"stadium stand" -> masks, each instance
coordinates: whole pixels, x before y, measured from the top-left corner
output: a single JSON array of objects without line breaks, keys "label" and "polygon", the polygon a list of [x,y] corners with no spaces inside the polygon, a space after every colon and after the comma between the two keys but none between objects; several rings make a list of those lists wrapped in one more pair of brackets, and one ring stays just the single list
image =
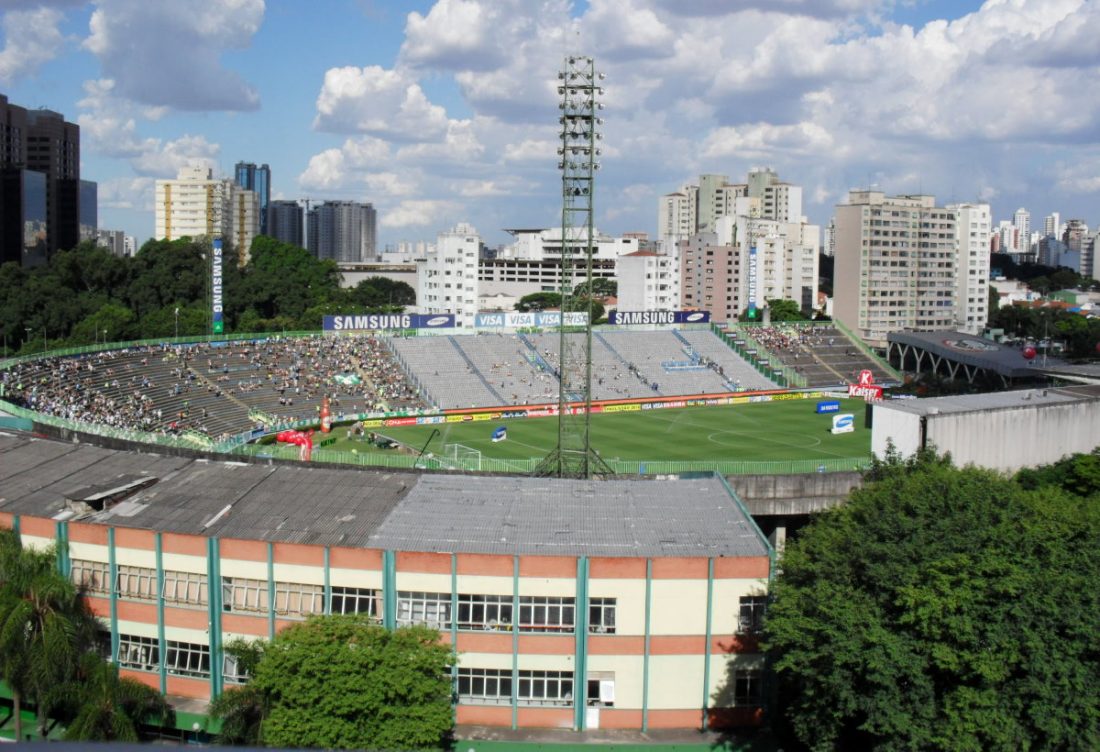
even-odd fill
[{"label": "stadium stand", "polygon": [[892,383],[898,380],[882,367],[881,363],[868,355],[861,346],[833,325],[819,324],[801,326],[791,325],[731,327],[728,331],[731,336],[753,342],[764,349],[769,357],[790,368],[804,378],[808,387],[836,386],[856,381],[861,370],[871,370],[877,383]]}]

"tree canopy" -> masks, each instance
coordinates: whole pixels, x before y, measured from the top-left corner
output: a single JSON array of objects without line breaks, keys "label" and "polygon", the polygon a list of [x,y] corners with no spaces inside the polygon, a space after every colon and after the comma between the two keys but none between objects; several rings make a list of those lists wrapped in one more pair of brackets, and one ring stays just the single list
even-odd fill
[{"label": "tree canopy", "polygon": [[778,678],[779,726],[811,749],[1088,750],[1100,748],[1100,656],[1095,649],[1100,602],[1095,584],[1100,578],[1100,500],[1095,494],[1085,503],[1054,485],[1031,491],[998,474],[974,468],[955,469],[948,460],[924,453],[905,462],[894,456],[875,464],[863,488],[853,492],[848,503],[821,515],[784,552],[767,619],[765,644]]},{"label": "tree canopy", "polygon": [[441,643],[438,631],[418,626],[389,631],[356,614],[315,617],[279,632],[271,643],[257,653],[252,677],[244,688],[227,691],[212,708],[215,715],[231,722],[229,741],[300,747],[400,749],[435,749],[445,742],[453,727],[450,668],[454,659],[450,647]]}]

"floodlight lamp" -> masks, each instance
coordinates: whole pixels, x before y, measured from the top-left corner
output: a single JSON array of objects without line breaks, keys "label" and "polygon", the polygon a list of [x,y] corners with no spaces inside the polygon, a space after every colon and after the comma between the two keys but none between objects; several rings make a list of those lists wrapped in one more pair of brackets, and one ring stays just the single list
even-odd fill
[{"label": "floodlight lamp", "polygon": [[604,73],[600,72],[597,75],[599,80],[604,80],[606,77]]},{"label": "floodlight lamp", "polygon": [[559,105],[559,109],[565,109],[566,105],[566,103],[564,102],[560,102]]},{"label": "floodlight lamp", "polygon": [[564,169],[565,165],[566,164],[562,161],[559,161],[557,167],[558,165],[558,169]]},{"label": "floodlight lamp", "polygon": [[565,88],[560,86],[558,87],[557,88],[557,92],[560,96],[561,95],[565,93]]},{"label": "floodlight lamp", "polygon": [[576,58],[574,57],[569,57],[568,60],[569,64],[575,64],[576,60]]},{"label": "floodlight lamp", "polygon": [[604,122],[602,118],[596,118],[596,124],[598,125],[602,125]]},{"label": "floodlight lamp", "polygon": [[598,132],[596,133],[595,134],[595,139],[600,140],[602,140],[603,135],[599,132]]},{"label": "floodlight lamp", "polygon": [[603,109],[604,107],[603,103],[601,102],[600,102],[596,104],[596,105],[598,109]]},{"label": "floodlight lamp", "polygon": [[598,170],[601,168],[601,164],[598,162],[594,162],[592,166],[593,166],[593,169]]},{"label": "floodlight lamp", "polygon": [[564,153],[564,148],[562,147],[558,147],[557,152],[558,155],[563,155]]},{"label": "floodlight lamp", "polygon": [[604,88],[602,87],[598,87],[597,86],[596,91],[599,95],[603,95],[604,93]]},{"label": "floodlight lamp", "polygon": [[562,81],[565,77],[565,73],[559,70],[558,75],[558,79]]}]

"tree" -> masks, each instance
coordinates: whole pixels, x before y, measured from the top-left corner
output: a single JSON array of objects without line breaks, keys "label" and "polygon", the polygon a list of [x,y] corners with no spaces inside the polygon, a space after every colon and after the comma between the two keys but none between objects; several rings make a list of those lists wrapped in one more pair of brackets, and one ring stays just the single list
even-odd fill
[{"label": "tree", "polygon": [[874,465],[863,488],[853,492],[847,504],[820,515],[784,553],[765,627],[765,647],[774,664],[781,706],[779,726],[811,749],[1086,750],[1100,748],[1100,658],[1095,649],[1095,626],[1100,623],[1100,602],[1094,585],[1100,575],[1100,498],[1084,504],[1056,487],[1031,492],[996,473],[973,468],[954,469],[948,459],[926,452],[905,462],[894,455]]},{"label": "tree", "polygon": [[[423,627],[409,627],[390,632],[359,615],[338,615],[312,618],[281,631],[264,651],[246,688],[227,691],[215,706],[221,718],[237,720],[232,733],[243,739],[256,740],[272,746],[403,749],[433,749],[445,742],[453,726],[450,671],[454,658],[450,647],[439,642],[439,632]],[[257,713],[263,716],[259,724],[253,723]]]},{"label": "tree", "polygon": [[[253,682],[222,693],[210,703],[208,711],[211,716],[220,719],[222,724],[218,737],[218,743],[232,745],[259,746],[263,744],[262,724],[268,713],[269,709],[266,693]],[[225,645],[225,651],[236,659],[239,672],[244,676],[254,676],[264,653],[266,644],[263,640],[248,641],[238,638]]]},{"label": "tree", "polygon": [[[591,291],[592,298],[601,299],[617,296],[617,281],[613,279],[601,277],[592,278]],[[589,283],[586,281],[577,285],[574,290],[575,295],[580,296],[588,296]]]},{"label": "tree", "polygon": [[0,530],[0,675],[12,692],[16,737],[22,738],[21,710],[24,698],[35,703],[43,737],[50,712],[69,698],[57,688],[68,685],[77,672],[82,657],[94,643],[95,624],[72,583],[58,572],[53,548],[42,550],[24,549],[18,536],[10,530]]},{"label": "tree", "polygon": [[801,321],[806,320],[806,316],[802,312],[799,304],[792,300],[776,299],[768,300],[768,308],[770,312],[770,320],[775,322],[786,321]]},{"label": "tree", "polygon": [[82,656],[77,681],[65,690],[78,703],[74,715],[67,726],[64,738],[70,741],[86,741],[105,742],[109,741],[138,742],[140,725],[149,722],[164,725],[174,724],[174,712],[160,693],[148,686],[131,678],[119,678],[116,669],[94,653],[88,652]]},{"label": "tree", "polygon": [[560,309],[562,298],[559,293],[549,292],[539,292],[523,296],[514,306],[516,310],[521,312],[538,311],[553,309]]},{"label": "tree", "polygon": [[988,285],[988,313],[989,317],[993,317],[1000,307],[1000,295],[996,288],[992,285]]}]

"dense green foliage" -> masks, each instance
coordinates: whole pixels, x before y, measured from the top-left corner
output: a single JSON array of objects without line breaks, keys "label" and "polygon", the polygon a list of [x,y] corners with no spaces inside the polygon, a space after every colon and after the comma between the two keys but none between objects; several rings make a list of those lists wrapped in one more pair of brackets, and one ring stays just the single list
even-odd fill
[{"label": "dense green foliage", "polygon": [[1100,447],[1089,454],[1077,454],[1066,457],[1053,464],[1020,470],[1016,476],[1017,482],[1026,489],[1037,489],[1046,486],[1055,486],[1080,497],[1093,497],[1100,494]]},{"label": "dense green foliage", "polygon": [[813,750],[1092,750],[1100,748],[1100,658],[1095,647],[1100,614],[1100,497],[1082,500],[1050,485],[1034,492],[994,473],[972,468],[958,469],[928,453],[904,462],[895,456],[874,466],[864,487],[852,493],[849,503],[819,516],[784,552],[767,620],[765,644],[778,678],[779,727]]},{"label": "dense green foliage", "polygon": [[1049,292],[1066,289],[1077,289],[1081,290],[1100,289],[1100,281],[1081,275],[1066,267],[1051,267],[1033,263],[1017,264],[1009,254],[992,254],[990,258],[991,271],[1000,272],[1005,278],[1026,282],[1033,289],[1045,294]]},{"label": "dense green foliage", "polygon": [[1100,340],[1100,318],[1088,318],[1078,313],[1074,313],[1058,308],[1035,308],[1025,305],[1012,305],[1002,307],[991,313],[988,324],[990,328],[1002,328],[1006,335],[1035,340],[1053,339],[1064,342],[1066,355],[1078,358],[1096,357],[1096,345]]},{"label": "dense green foliage", "polygon": [[260,651],[249,683],[241,689],[229,690],[212,708],[214,714],[232,723],[222,740],[291,747],[360,748],[416,750],[437,748],[445,743],[453,727],[450,668],[454,659],[450,647],[439,642],[439,632],[423,627],[399,628],[391,633],[360,615],[315,617],[281,631],[270,645]]},{"label": "dense green foliage", "polygon": [[78,590],[58,571],[56,551],[24,549],[13,530],[0,530],[0,676],[12,691],[16,737],[23,739],[20,708],[25,699],[36,705],[40,735],[44,737],[51,718],[66,725],[65,739],[93,741],[137,741],[139,724],[148,720],[165,723],[171,720],[171,711],[161,694],[131,679],[119,679],[116,668],[105,662],[93,649],[97,624],[80,599]]},{"label": "dense green foliage", "polygon": [[[208,241],[148,241],[133,258],[120,258],[89,242],[54,256],[46,266],[26,270],[11,262],[0,267],[0,331],[6,351],[37,352],[47,345],[51,348],[148,338],[207,334],[210,328]],[[324,314],[399,311],[414,301],[414,291],[405,283],[373,277],[348,290],[340,287],[340,274],[334,262],[317,260],[301,248],[261,236],[253,242],[247,265],[239,266],[236,250],[226,247],[223,262],[224,300],[227,332],[319,329]]]}]

